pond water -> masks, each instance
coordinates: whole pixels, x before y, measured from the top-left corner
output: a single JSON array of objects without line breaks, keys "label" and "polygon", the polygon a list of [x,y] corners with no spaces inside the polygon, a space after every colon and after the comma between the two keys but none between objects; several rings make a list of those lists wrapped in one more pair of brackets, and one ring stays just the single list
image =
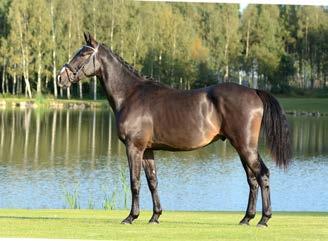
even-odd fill
[{"label": "pond water", "polygon": [[[113,116],[109,110],[82,111],[64,110],[53,110],[49,111],[8,109],[0,111],[0,208],[64,208],[69,206],[66,196],[75,193],[79,208],[103,208],[105,204],[109,203],[116,208],[125,208],[130,206],[130,199],[127,164],[124,147],[118,140]],[[199,150],[190,152],[156,152],[155,156],[158,170],[159,192],[162,204],[164,210],[245,210],[248,197],[248,187],[243,168],[235,151],[228,142],[219,141]],[[262,143],[260,152],[271,173],[271,195],[273,211],[328,211],[328,117],[287,117],[293,129],[293,138],[294,158],[290,168],[286,171],[277,168],[269,156]],[[153,209],[144,174],[142,176],[141,205],[142,209]],[[260,199],[257,210],[261,209]]]}]

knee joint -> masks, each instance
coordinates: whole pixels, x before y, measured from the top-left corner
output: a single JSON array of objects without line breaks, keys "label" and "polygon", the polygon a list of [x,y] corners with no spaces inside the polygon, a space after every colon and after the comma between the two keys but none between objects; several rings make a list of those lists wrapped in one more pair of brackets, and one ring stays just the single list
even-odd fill
[{"label": "knee joint", "polygon": [[140,181],[133,181],[131,184],[131,189],[132,193],[138,193],[140,188]]},{"label": "knee joint", "polygon": [[257,186],[259,186],[257,181],[255,177],[251,176],[253,177],[249,177],[248,179],[248,183],[250,187],[250,189],[255,190],[259,187]]}]

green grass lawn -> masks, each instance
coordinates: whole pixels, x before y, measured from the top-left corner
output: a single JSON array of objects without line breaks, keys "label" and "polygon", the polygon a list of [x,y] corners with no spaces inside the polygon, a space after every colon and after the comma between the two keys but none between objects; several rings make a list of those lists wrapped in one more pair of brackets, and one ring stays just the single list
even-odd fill
[{"label": "green grass lawn", "polygon": [[291,97],[293,98],[278,98],[279,101],[283,107],[286,111],[295,111],[299,112],[303,111],[308,112],[313,112],[328,113],[328,98],[297,98]]},{"label": "green grass lawn", "polygon": [[195,240],[199,241],[212,240],[275,240],[279,241],[288,240],[307,240],[311,241],[320,240],[328,240],[328,213],[274,213],[268,228],[257,228],[256,223],[260,217],[259,213],[250,226],[241,226],[237,225],[238,221],[244,215],[240,212],[172,212],[168,211],[164,212],[161,218],[161,224],[157,225],[150,225],[146,223],[152,214],[148,211],[143,211],[137,221],[131,225],[121,225],[120,222],[128,213],[128,211],[74,210],[0,210],[0,237],[19,237],[52,238],[87,239],[120,240],[141,240],[145,241],[150,240],[186,240],[190,241]]}]

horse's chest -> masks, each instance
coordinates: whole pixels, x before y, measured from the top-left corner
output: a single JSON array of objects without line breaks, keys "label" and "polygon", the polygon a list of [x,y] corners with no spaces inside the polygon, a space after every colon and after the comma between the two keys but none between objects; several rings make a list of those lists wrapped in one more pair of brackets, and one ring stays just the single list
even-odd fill
[{"label": "horse's chest", "polygon": [[146,143],[150,137],[151,133],[151,123],[150,119],[147,115],[135,114],[131,114],[129,115],[125,115],[120,117],[117,122],[117,126],[119,138],[124,141],[128,139],[129,140],[138,140]]}]

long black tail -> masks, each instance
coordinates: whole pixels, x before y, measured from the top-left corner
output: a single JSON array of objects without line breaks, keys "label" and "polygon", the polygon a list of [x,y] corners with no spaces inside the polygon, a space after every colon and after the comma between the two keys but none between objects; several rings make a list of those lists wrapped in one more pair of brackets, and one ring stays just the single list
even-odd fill
[{"label": "long black tail", "polygon": [[279,167],[287,168],[288,164],[290,163],[292,156],[292,150],[289,126],[285,115],[281,107],[276,98],[264,91],[260,90],[256,90],[257,94],[263,102],[264,108],[262,123],[262,126],[265,134],[267,147],[268,147],[274,160]]}]

